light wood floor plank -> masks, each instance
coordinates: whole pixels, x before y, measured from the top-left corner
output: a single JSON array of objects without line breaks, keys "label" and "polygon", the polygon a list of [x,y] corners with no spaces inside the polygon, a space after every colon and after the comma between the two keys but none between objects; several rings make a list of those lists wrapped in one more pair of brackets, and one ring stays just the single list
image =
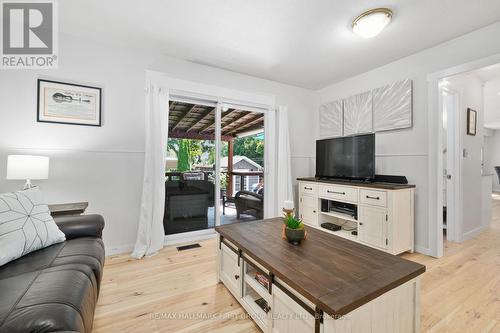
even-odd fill
[{"label": "light wood floor plank", "polygon": [[[201,332],[240,333],[261,332],[224,286],[216,283],[216,239],[200,242],[203,247],[179,252],[173,247],[165,248],[156,256],[139,261],[132,259],[127,255],[108,257],[105,266],[100,298],[96,309],[93,333],[110,332]],[[419,254],[406,254],[402,257],[427,265],[427,272],[422,276],[421,321],[422,332],[500,332],[500,195],[493,200],[493,216],[490,228],[477,237],[461,244],[445,242],[445,257],[436,259]],[[172,318],[184,314],[187,318]]]}]

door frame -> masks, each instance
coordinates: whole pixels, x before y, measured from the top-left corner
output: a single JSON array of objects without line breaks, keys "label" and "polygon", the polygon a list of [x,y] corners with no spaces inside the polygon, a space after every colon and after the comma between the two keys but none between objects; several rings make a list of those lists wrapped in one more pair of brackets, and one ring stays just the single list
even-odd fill
[{"label": "door frame", "polygon": [[[251,111],[257,110],[264,113],[265,137],[266,141],[264,155],[265,165],[264,174],[268,188],[264,197],[264,218],[274,216],[274,212],[271,208],[275,206],[274,197],[276,180],[275,159],[275,131],[271,130],[275,124],[275,96],[243,91],[207,84],[173,78],[162,72],[146,70],[146,81],[152,81],[169,90],[169,95],[177,100],[182,99],[189,101],[209,102],[216,105],[216,127],[215,138],[216,160],[216,170],[220,170],[221,136],[221,114],[222,106],[240,106]],[[167,245],[213,237],[215,231],[211,229],[169,235],[165,235],[164,245]],[[220,191],[215,190],[215,226],[220,225],[220,217],[221,211],[218,202],[220,202]],[[216,188],[220,188],[220,174],[216,171],[215,176]]]},{"label": "door frame", "polygon": [[439,81],[447,77],[457,75],[500,63],[500,54],[496,54],[491,56],[469,62],[432,73],[427,76],[428,90],[428,127],[429,131],[428,150],[428,181],[429,195],[428,199],[429,215],[429,254],[438,258],[443,256],[444,248],[442,233],[442,216],[443,198],[442,194],[443,190],[442,173],[443,168],[442,157],[442,144],[443,118],[440,112],[440,92]]}]

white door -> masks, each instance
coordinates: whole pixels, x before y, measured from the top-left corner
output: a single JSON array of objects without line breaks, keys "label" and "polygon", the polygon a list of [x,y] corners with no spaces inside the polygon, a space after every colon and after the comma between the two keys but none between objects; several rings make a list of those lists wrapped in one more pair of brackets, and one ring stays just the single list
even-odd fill
[{"label": "white door", "polygon": [[387,213],[386,209],[366,206],[362,206],[360,209],[360,213],[358,225],[358,238],[361,242],[381,248],[385,249],[388,245],[387,230]]},{"label": "white door", "polygon": [[313,225],[317,225],[318,223],[317,212],[317,203],[318,199],[314,197],[305,196],[301,196],[300,200],[299,201],[299,205],[300,217],[303,221],[305,223]]},{"label": "white door", "polygon": [[273,333],[306,333],[308,332],[313,333],[315,330],[315,321],[313,316],[301,306],[277,287],[273,287],[273,298],[272,315],[273,313],[272,330]]},{"label": "white door", "polygon": [[238,298],[241,296],[241,269],[238,263],[238,255],[232,250],[223,243],[222,242],[220,253],[220,278],[232,293]]},{"label": "white door", "polygon": [[[460,128],[460,122],[458,112],[459,97],[458,93],[446,88],[441,88],[441,95],[443,118],[443,124],[445,136],[443,139],[445,142],[443,177],[443,206],[446,207],[446,236],[448,241],[459,241],[458,232],[458,219],[459,215],[457,211],[460,193],[458,188],[459,180],[460,155],[459,140],[457,128]],[[443,225],[444,223],[444,213],[443,215]]]}]

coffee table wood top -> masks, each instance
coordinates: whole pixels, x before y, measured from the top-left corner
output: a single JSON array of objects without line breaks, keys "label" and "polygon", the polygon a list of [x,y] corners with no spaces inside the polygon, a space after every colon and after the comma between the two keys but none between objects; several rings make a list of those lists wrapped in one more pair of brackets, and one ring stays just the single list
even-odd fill
[{"label": "coffee table wood top", "polygon": [[259,221],[255,221],[221,226],[215,228],[220,235],[235,244],[241,250],[295,290],[312,302],[320,309],[333,316],[344,315],[425,272],[425,266],[342,238],[313,228],[307,228],[308,236],[299,246],[295,246],[281,238],[282,218],[276,218]]}]

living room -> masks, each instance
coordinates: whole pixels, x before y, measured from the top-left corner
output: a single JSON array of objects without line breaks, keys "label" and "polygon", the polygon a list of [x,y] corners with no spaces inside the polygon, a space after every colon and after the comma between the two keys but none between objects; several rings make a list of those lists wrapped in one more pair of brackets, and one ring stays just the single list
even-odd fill
[{"label": "living room", "polygon": [[[393,257],[425,265],[428,272],[423,273],[419,331],[497,331],[499,303],[488,301],[500,292],[497,278],[487,282],[473,273],[478,270],[497,272],[495,249],[500,249],[496,228],[463,243],[443,242],[438,182],[442,182],[439,145],[438,82],[441,78],[500,63],[500,7],[496,1],[469,1],[352,2],[330,1],[289,3],[284,1],[251,3],[153,2],[144,7],[128,1],[74,1],[45,1],[52,5],[54,63],[35,68],[2,61],[0,72],[0,193],[16,193],[22,190],[26,179],[8,175],[24,168],[9,161],[9,156],[23,155],[49,157],[50,161],[43,165],[45,176],[31,178],[42,194],[40,203],[48,206],[69,242],[76,240],[71,219],[96,219],[83,236],[99,238],[101,229],[103,249],[97,252],[100,269],[93,267],[102,283],[86,308],[85,324],[62,324],[45,312],[36,312],[34,323],[52,322],[45,331],[65,330],[90,332],[193,331],[256,331],[263,330],[231,290],[221,284],[218,269],[220,238],[214,227],[224,227],[224,216],[236,219],[236,203],[222,201],[245,189],[235,171],[229,196],[224,174],[232,165],[223,148],[232,140],[239,140],[230,124],[239,120],[253,122],[259,112],[266,115],[258,134],[266,138],[261,172],[264,191],[259,208],[231,225],[245,228],[258,220],[259,211],[265,219],[280,217],[290,207],[300,217],[300,180],[317,176],[316,140],[335,137],[321,135],[321,106],[403,81],[411,82],[410,125],[381,131],[370,129],[374,136],[374,168],[375,174],[404,176],[414,186],[410,252]],[[210,163],[211,204],[203,206],[204,218],[202,229],[167,235],[164,225],[166,201],[158,193],[168,196],[168,172],[177,172],[179,159],[170,170],[159,151],[167,154],[168,139],[193,139],[193,129],[204,140],[214,143],[206,153],[216,157],[188,170],[199,173]],[[45,103],[40,93],[44,88],[65,91],[84,88],[88,94],[97,94],[94,120],[66,120],[64,102],[49,103],[62,114],[57,120],[43,119]],[[362,38],[352,29],[355,19],[371,9],[389,9],[380,13],[388,25],[374,38]],[[39,327],[18,326],[9,315],[17,299],[0,311],[0,332],[44,331]],[[0,295],[7,295],[15,261],[27,258],[18,256],[0,267]],[[475,247],[488,239],[492,256],[476,263]],[[3,6],[26,4],[20,1],[2,1],[3,13],[30,8]],[[322,231],[306,224],[307,236],[301,247]],[[182,105],[211,105],[212,109],[198,108],[189,113]],[[133,257],[131,253],[146,242],[151,249]],[[84,203],[83,215],[67,216],[75,213],[75,203]],[[2,57],[22,57],[3,46]],[[177,246],[197,244],[201,246],[178,251]],[[7,238],[0,237],[0,250],[5,251]],[[489,289],[473,299],[475,288]],[[185,314],[188,318],[170,318],[164,314]],[[159,181],[146,182],[153,171]],[[193,216],[181,211],[178,216],[188,220]],[[170,137],[174,130],[186,136],[179,138]],[[96,249],[83,246],[82,255]],[[445,277],[439,278],[440,267],[445,267]],[[274,270],[258,262],[268,274]],[[167,92],[168,96],[162,103],[158,97]],[[34,33],[43,41],[33,22]],[[462,257],[453,257],[463,247]],[[5,41],[6,19],[2,19]],[[158,128],[164,117],[166,128]],[[44,264],[31,270],[47,269]],[[390,198],[392,189],[383,189]],[[325,198],[315,198],[316,206]],[[57,217],[58,208],[66,215]],[[453,265],[458,263],[465,267],[461,270]],[[210,110],[212,118],[203,117]],[[455,278],[447,283],[446,276]]]}]

